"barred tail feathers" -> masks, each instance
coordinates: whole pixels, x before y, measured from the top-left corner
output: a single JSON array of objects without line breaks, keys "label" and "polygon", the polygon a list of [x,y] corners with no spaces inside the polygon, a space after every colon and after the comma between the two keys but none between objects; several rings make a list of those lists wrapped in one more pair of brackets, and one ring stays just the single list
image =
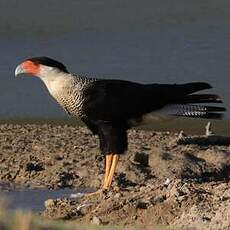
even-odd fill
[{"label": "barred tail feathers", "polygon": [[[152,98],[156,98],[156,94],[154,94],[156,91],[160,95],[162,95],[162,99],[165,103],[165,106],[162,102],[163,108],[156,110],[154,110],[150,113],[146,114],[145,117],[166,117],[170,116],[185,117],[199,118],[216,119],[222,119],[223,115],[226,110],[224,107],[218,106],[212,106],[212,103],[215,104],[223,103],[222,99],[218,95],[214,94],[204,93],[196,93],[199,91],[212,88],[210,84],[203,82],[193,82],[191,83],[183,84],[179,85],[175,84],[176,85],[161,85],[158,90],[156,90],[156,85],[152,89],[154,97]],[[210,107],[206,104],[211,104]]]},{"label": "barred tail feathers", "polygon": [[226,108],[222,107],[214,106],[196,105],[190,104],[172,104],[165,107],[164,110],[166,109],[167,110],[167,114],[171,116],[184,117],[200,118],[213,119],[221,119],[223,116],[223,112],[226,111]]}]

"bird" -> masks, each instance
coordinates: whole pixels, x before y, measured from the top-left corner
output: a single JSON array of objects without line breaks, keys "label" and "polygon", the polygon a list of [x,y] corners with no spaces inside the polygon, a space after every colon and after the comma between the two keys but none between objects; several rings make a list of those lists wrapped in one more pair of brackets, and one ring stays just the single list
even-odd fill
[{"label": "bird", "polygon": [[219,95],[207,93],[196,93],[200,91],[212,88],[211,84],[204,82],[193,82],[181,84],[161,84],[157,83],[147,84],[118,79],[104,79],[86,76],[82,74],[73,74],[69,72],[64,64],[49,57],[32,57],[21,62],[15,69],[15,76],[22,74],[26,74],[30,76],[36,76],[42,80],[51,95],[70,116],[77,117],[91,130],[92,134],[97,135],[99,139],[99,145],[101,152],[105,157],[105,171],[101,191],[107,191],[110,189],[120,156],[126,152],[128,148],[128,142],[127,131],[131,128],[147,122],[150,115],[160,113],[167,114],[167,116],[215,119],[221,119],[226,111],[226,107],[211,105],[214,103],[224,103]]}]

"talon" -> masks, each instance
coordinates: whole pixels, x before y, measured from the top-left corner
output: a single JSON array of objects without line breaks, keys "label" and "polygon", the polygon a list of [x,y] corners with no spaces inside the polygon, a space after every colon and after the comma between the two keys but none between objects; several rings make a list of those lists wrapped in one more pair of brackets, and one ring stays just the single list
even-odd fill
[{"label": "talon", "polygon": [[100,195],[104,192],[100,189],[95,192],[89,193],[84,194],[84,197],[88,197],[93,196]]}]

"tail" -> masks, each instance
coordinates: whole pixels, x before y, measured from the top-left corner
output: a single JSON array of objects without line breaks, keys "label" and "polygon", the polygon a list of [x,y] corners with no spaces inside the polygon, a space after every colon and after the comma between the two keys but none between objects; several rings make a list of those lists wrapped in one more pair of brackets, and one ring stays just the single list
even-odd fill
[{"label": "tail", "polygon": [[186,93],[183,97],[179,97],[173,104],[167,106],[168,108],[169,115],[176,116],[189,117],[196,118],[217,119],[221,119],[223,116],[226,109],[225,107],[217,106],[213,106],[201,105],[201,103],[223,103],[222,99],[217,95],[215,94],[193,94],[193,93],[201,90],[213,88],[207,83],[190,83],[183,85],[183,86]]},{"label": "tail", "polygon": [[193,82],[191,83],[184,84],[178,85],[174,85],[181,95],[182,94],[187,95],[196,92],[207,89],[211,89],[212,87],[209,83],[201,82]]},{"label": "tail", "polygon": [[188,95],[183,98],[183,100],[179,101],[184,104],[197,103],[223,103],[222,99],[217,95],[213,94],[190,94],[192,95]]}]

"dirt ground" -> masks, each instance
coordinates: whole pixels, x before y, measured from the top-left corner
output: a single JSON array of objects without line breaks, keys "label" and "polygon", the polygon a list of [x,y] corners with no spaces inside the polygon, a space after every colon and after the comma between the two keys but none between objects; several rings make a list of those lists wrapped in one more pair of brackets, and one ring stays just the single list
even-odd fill
[{"label": "dirt ground", "polygon": [[[230,229],[230,189],[229,185],[230,171],[230,143],[228,138],[221,142],[218,137],[189,136],[178,140],[178,133],[145,131],[141,130],[130,130],[129,135],[129,151],[121,157],[112,190],[103,195],[84,197],[77,199],[65,199],[49,200],[45,202],[45,210],[42,215],[49,218],[71,219],[80,222],[94,222],[98,224],[120,224],[126,227],[141,225],[150,229],[156,224],[160,224],[187,229]],[[85,127],[79,127],[48,125],[24,125],[2,124],[0,128],[0,188],[5,189],[7,183],[11,189],[17,186],[27,186],[32,188],[45,187],[52,189],[70,187],[91,187],[96,189],[100,188],[104,171],[104,159],[98,148],[98,140]]]}]

